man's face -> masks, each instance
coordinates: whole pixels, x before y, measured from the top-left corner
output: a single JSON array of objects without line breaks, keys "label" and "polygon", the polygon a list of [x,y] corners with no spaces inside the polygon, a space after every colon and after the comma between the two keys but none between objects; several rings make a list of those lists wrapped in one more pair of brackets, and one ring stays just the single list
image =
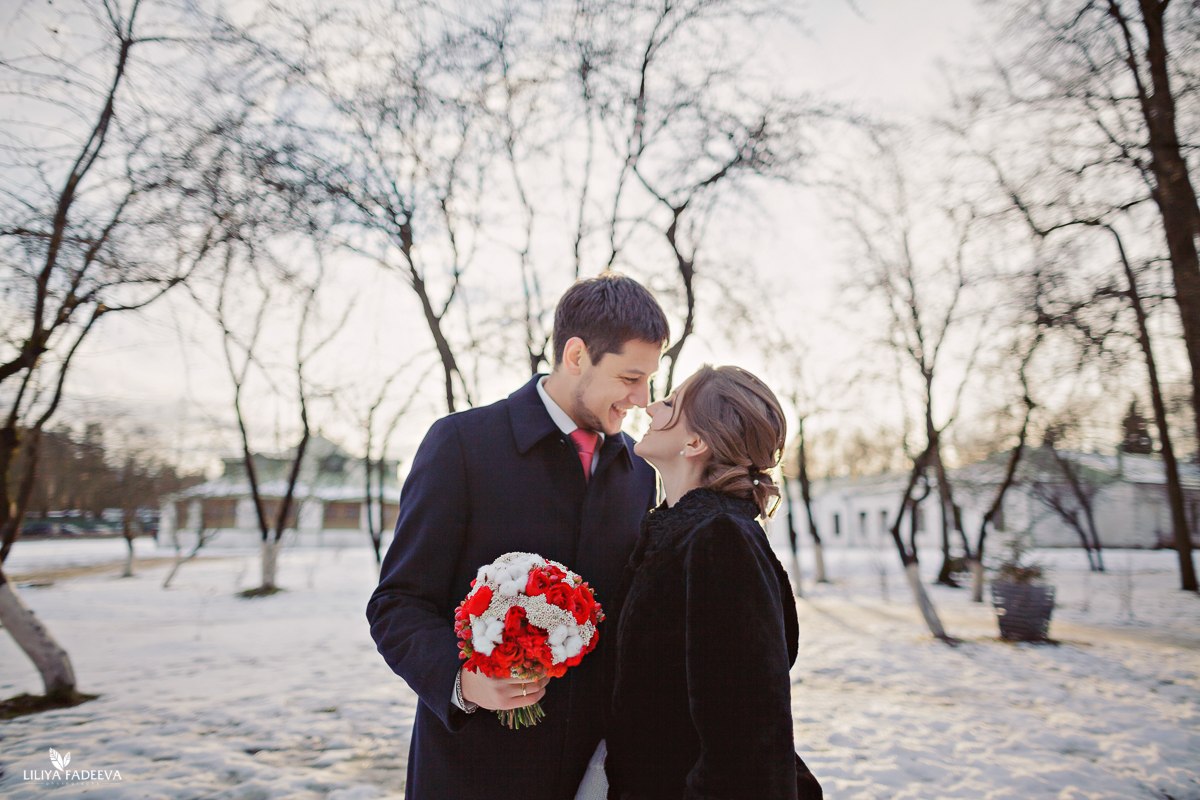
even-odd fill
[{"label": "man's face", "polygon": [[625,343],[620,352],[607,354],[600,358],[599,363],[592,363],[585,348],[579,357],[579,374],[568,413],[580,427],[603,432],[609,437],[620,432],[626,413],[634,406],[645,408],[649,402],[649,381],[657,370],[662,349],[661,344],[632,340]]}]

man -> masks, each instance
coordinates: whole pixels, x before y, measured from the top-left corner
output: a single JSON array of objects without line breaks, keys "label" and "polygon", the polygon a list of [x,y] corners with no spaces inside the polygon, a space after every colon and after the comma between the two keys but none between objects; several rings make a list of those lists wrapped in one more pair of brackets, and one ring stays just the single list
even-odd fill
[{"label": "man", "polygon": [[[403,489],[395,535],[367,610],[373,637],[386,662],[420,696],[409,754],[406,795],[411,800],[570,800],[602,733],[601,654],[593,653],[559,680],[532,682],[492,679],[461,669],[452,615],[479,567],[510,551],[532,552],[563,563],[590,583],[611,620],[617,617],[613,599],[644,514],[655,502],[653,469],[633,452],[633,441],[620,430],[627,410],[649,404],[649,380],[655,372],[669,331],[662,309],[644,287],[623,275],[609,273],[574,284],[560,300],[554,320],[554,369],[549,376],[538,375],[503,401],[445,417],[433,425],[420,446]],[[537,726],[514,731],[503,727],[492,710],[517,708],[541,701],[546,717]],[[600,625],[601,648],[612,633]]]}]

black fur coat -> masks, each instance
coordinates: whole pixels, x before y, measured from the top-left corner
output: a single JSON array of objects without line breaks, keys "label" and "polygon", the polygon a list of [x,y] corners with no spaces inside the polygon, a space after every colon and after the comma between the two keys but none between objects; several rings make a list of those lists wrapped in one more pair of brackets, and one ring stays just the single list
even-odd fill
[{"label": "black fur coat", "polygon": [[754,503],[704,489],[690,491],[672,507],[661,506],[648,514],[624,578],[625,597],[609,666],[612,695],[607,734],[610,800],[734,800],[808,800],[822,797],[821,787],[794,751],[789,670],[797,655],[798,624],[790,584],[756,519]]}]

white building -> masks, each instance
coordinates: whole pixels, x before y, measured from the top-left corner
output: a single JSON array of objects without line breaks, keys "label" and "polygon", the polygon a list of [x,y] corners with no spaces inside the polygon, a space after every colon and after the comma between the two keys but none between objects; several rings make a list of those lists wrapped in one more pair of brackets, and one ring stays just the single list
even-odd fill
[{"label": "white building", "polygon": [[[309,440],[294,491],[292,504],[284,534],[284,543],[314,546],[360,546],[369,545],[366,478],[363,460],[352,458],[327,439],[317,436]],[[243,456],[224,458],[222,476],[163,499],[158,539],[159,546],[191,548],[201,530],[212,537],[209,542],[212,547],[258,547],[262,541]],[[273,456],[254,454],[254,463],[265,514],[272,529],[285,493],[293,459],[291,454]],[[384,462],[382,484],[382,530],[389,531],[395,523],[399,501],[398,462],[391,460]],[[371,494],[375,500],[376,530],[380,529],[378,500],[380,493],[378,469],[373,471]]]},{"label": "white building", "polygon": [[[1081,547],[1080,535],[1066,519],[1073,514],[1087,530],[1084,507],[1088,504],[1102,547],[1153,548],[1171,546],[1173,535],[1163,466],[1159,457],[1127,454],[1107,455],[1058,451],[1059,462],[1051,451],[1039,447],[1026,450],[1014,485],[1009,490],[989,538],[993,553],[1006,533],[1028,533],[1036,547]],[[890,528],[898,511],[908,475],[895,473],[867,477],[827,479],[813,483],[814,514],[823,542],[830,546],[879,548],[892,545]],[[948,473],[970,542],[975,543],[983,517],[1004,477],[1008,453],[1001,453]],[[907,518],[901,527],[905,542],[915,535],[919,549],[940,548],[941,511],[935,478],[930,474],[929,491],[918,505],[917,515]],[[1191,463],[1179,465],[1193,542],[1200,546],[1200,469]],[[1072,487],[1067,472],[1077,480],[1079,493]],[[916,496],[925,491],[919,483]]]}]

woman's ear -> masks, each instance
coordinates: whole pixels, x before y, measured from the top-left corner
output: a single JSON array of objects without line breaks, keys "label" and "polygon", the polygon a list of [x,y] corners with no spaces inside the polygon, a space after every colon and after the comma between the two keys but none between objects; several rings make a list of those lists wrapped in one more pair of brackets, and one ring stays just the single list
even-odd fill
[{"label": "woman's ear", "polygon": [[697,434],[690,434],[685,443],[681,454],[688,458],[692,458],[701,457],[707,455],[709,451],[707,444]]}]

